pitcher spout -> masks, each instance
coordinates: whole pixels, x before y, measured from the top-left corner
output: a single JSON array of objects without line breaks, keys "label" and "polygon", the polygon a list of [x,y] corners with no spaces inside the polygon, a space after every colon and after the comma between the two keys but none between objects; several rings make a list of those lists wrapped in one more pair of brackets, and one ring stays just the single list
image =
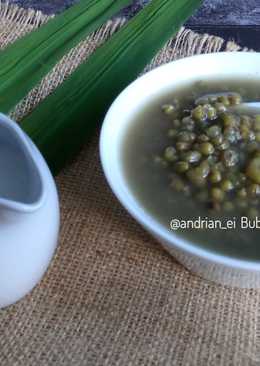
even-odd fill
[{"label": "pitcher spout", "polygon": [[17,124],[4,115],[0,113],[0,210],[8,210],[24,213],[29,213],[39,209],[43,203],[45,195],[44,180],[42,176],[40,166],[37,161],[38,157],[35,153],[35,147]]},{"label": "pitcher spout", "polygon": [[37,148],[30,139],[20,128],[17,124],[4,115],[0,114],[0,309],[14,303],[32,290],[35,285],[39,282],[46,271],[55,251],[58,241],[60,217],[58,196],[55,182],[45,161]]}]

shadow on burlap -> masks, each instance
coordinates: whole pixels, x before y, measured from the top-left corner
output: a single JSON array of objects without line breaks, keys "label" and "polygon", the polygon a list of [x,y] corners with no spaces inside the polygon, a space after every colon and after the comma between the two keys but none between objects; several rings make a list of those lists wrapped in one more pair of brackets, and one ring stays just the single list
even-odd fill
[{"label": "shadow on burlap", "polygon": [[[138,224],[133,221],[115,199],[108,188],[101,171],[98,155],[97,135],[83,150],[75,162],[58,176],[57,181],[61,202],[62,225],[59,248],[48,272],[41,283],[24,299],[12,307],[0,311],[0,365],[6,366],[63,365],[113,366],[162,365],[191,365],[247,366],[260,364],[260,295],[260,291],[231,289],[211,284],[192,275],[167,254]],[[11,115],[18,121],[31,110],[71,73],[93,50],[125,22],[122,18],[107,23],[103,28],[70,52],[27,98],[20,103]],[[172,40],[155,59],[148,69],[177,58],[199,53],[227,50],[236,51],[240,49],[238,45],[213,36],[196,34],[189,30],[182,28],[176,39]],[[2,48],[20,36],[36,28],[49,19],[39,12],[27,11],[1,3],[0,10],[0,44]]]}]

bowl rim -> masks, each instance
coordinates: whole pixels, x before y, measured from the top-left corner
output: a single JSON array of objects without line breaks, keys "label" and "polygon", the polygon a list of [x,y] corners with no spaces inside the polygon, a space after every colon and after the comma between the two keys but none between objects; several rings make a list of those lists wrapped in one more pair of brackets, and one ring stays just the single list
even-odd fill
[{"label": "bowl rim", "polygon": [[[256,57],[260,60],[260,53],[240,52],[222,52],[215,53],[196,55],[167,63],[152,70],[141,76],[127,86],[117,97],[108,110],[104,119],[100,134],[99,145],[99,150],[102,168],[107,181],[111,189],[123,207],[129,212],[131,216],[147,230],[159,239],[166,241],[169,245],[187,253],[188,254],[199,257],[215,264],[223,265],[234,268],[255,271],[260,271],[260,260],[254,260],[240,259],[226,255],[216,253],[199,246],[191,241],[182,237],[173,231],[171,232],[156,220],[140,203],[126,182],[124,189],[122,189],[111,175],[111,160],[108,153],[107,146],[107,139],[111,121],[115,118],[118,107],[127,99],[128,93],[143,83],[145,83],[147,79],[168,69],[174,67],[178,64],[185,62],[192,62],[193,58],[199,61],[200,58],[206,59],[219,58],[234,58],[236,59]],[[124,175],[122,169],[117,170],[124,181]],[[126,196],[126,191],[129,195],[129,197]],[[121,150],[117,148],[117,153]]]}]

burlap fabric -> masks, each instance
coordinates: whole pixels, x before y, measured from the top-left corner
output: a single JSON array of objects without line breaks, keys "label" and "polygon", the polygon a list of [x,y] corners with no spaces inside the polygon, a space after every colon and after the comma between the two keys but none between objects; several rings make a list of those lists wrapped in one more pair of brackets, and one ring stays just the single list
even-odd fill
[{"label": "burlap fabric", "polygon": [[[204,365],[241,366],[260,365],[260,291],[231,289],[211,284],[192,275],[167,254],[155,241],[134,222],[120,206],[109,190],[102,174],[98,157],[97,136],[84,149],[76,161],[59,175],[57,181],[61,202],[62,225],[59,248],[50,268],[42,282],[24,299],[12,307],[0,311],[0,366],[64,365],[111,366]],[[122,24],[123,19],[110,22],[92,37],[72,51],[55,69],[16,109],[12,114],[18,121],[70,73],[92,50]],[[222,49],[238,50],[239,46],[231,42],[226,44],[222,39],[206,35],[197,35],[183,28],[176,40],[172,40],[154,61],[149,68],[172,59],[196,53],[218,51]],[[2,47],[49,19],[42,14],[0,4],[0,43]]]}]

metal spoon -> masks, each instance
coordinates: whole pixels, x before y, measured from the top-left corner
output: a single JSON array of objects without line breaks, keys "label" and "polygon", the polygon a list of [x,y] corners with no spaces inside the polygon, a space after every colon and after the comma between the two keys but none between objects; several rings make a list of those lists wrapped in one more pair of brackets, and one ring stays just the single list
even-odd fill
[{"label": "metal spoon", "polygon": [[251,102],[247,103],[243,103],[232,107],[230,109],[234,111],[234,112],[238,112],[244,114],[260,114],[260,102]]},{"label": "metal spoon", "polygon": [[[242,103],[228,108],[231,110],[235,112],[238,112],[248,114],[260,114],[260,102],[250,102],[246,103]],[[206,94],[198,98],[195,103],[198,105],[200,104],[207,99],[212,98],[216,98],[217,100],[217,97],[225,95],[230,95],[234,94],[235,95],[237,93],[225,93],[221,92],[223,93],[212,93]]]}]

